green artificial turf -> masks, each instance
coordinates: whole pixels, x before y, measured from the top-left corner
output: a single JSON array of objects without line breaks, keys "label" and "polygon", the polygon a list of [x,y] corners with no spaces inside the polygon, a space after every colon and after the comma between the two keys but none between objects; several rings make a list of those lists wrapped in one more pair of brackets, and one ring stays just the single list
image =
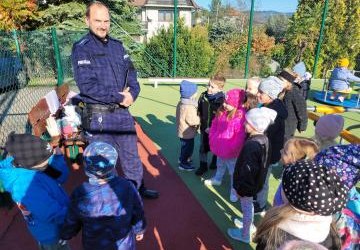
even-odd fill
[{"label": "green artificial turf", "polygon": [[[239,202],[233,204],[229,200],[229,176],[225,175],[222,186],[211,188],[207,187],[203,184],[204,179],[210,178],[215,174],[215,170],[210,170],[201,177],[196,176],[193,172],[184,172],[177,169],[180,149],[180,145],[176,130],[175,119],[175,110],[180,97],[179,92],[179,84],[159,84],[159,88],[155,88],[144,79],[141,83],[141,92],[135,104],[131,107],[131,111],[141,125],[146,134],[150,137],[159,148],[171,165],[174,170],[181,178],[201,204],[223,233],[227,236],[226,232],[229,227],[234,227],[233,220],[237,217],[241,217],[240,206]],[[345,128],[356,124],[360,124],[360,114],[351,112],[342,114],[345,119]],[[271,204],[273,197],[278,185],[279,181],[271,175],[269,197],[269,204]],[[228,80],[225,88],[226,90],[239,87],[241,88],[245,86],[245,80]],[[229,239],[234,249],[253,249],[255,244],[248,245]],[[198,157],[199,141],[199,135],[196,140],[193,158],[194,166],[198,167],[199,161]],[[314,127],[312,121],[309,120],[308,130],[300,135],[310,137],[314,135]],[[312,84],[312,89],[322,89],[322,81],[316,79]],[[202,93],[206,88],[205,84],[199,84],[198,94]],[[360,137],[360,127],[350,131]],[[310,100],[307,106],[321,105]],[[257,224],[260,218],[255,216],[255,224]]]}]

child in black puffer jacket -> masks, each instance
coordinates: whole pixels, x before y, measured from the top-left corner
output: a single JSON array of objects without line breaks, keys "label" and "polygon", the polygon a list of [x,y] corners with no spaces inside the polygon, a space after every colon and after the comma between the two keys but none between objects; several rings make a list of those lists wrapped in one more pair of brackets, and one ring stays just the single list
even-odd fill
[{"label": "child in black puffer jacket", "polygon": [[[207,87],[207,90],[202,93],[198,101],[198,114],[200,118],[200,129],[201,137],[199,155],[200,161],[200,165],[195,174],[200,176],[205,173],[208,169],[207,162],[207,154],[210,150],[209,141],[209,134],[208,134],[211,123],[214,118],[217,111],[223,104],[225,97],[223,90],[225,83],[225,77],[215,76],[211,78]],[[217,157],[213,154],[212,159],[210,166],[211,169],[216,169],[216,163]]]}]

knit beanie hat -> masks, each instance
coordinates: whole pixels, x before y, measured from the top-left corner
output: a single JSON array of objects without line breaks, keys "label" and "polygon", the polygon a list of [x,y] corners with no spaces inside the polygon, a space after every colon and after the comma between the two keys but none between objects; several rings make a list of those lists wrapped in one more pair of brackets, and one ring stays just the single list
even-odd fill
[{"label": "knit beanie hat", "polygon": [[277,115],[277,111],[264,107],[260,107],[262,108],[254,108],[248,111],[245,116],[247,122],[258,132],[263,133],[268,127],[268,126],[274,122]]},{"label": "knit beanie hat", "polygon": [[299,77],[296,73],[289,69],[283,69],[278,75],[278,77],[281,79],[282,78],[286,80],[291,83],[295,82]]},{"label": "knit beanie hat", "polygon": [[197,92],[197,85],[189,81],[185,80],[183,80],[180,85],[180,92],[181,98],[189,99],[189,98]]},{"label": "knit beanie hat", "polygon": [[277,99],[279,94],[280,94],[284,87],[284,82],[283,82],[278,78],[273,76],[269,76],[271,77],[266,78],[261,82],[259,86],[259,90],[268,95],[272,100]]},{"label": "knit beanie hat", "polygon": [[342,116],[333,114],[329,114],[321,117],[319,119],[316,123],[315,130],[315,134],[316,134],[322,139],[335,139],[340,133],[343,129],[344,125],[344,119]]},{"label": "knit beanie hat", "polygon": [[313,212],[318,215],[328,216],[340,211],[343,209],[347,201],[347,194],[349,190],[334,171],[324,166],[309,160],[303,160],[291,165],[284,169],[282,178],[283,190],[290,204],[298,209],[309,212]]},{"label": "knit beanie hat", "polygon": [[45,141],[40,138],[30,134],[16,134],[13,132],[8,135],[7,140],[5,144],[5,149],[14,159],[13,163],[15,166],[19,166],[30,169],[35,166],[44,163],[49,160],[53,153],[52,148],[49,143]]},{"label": "knit beanie hat", "polygon": [[292,70],[301,77],[303,77],[305,75],[306,71],[306,67],[304,62],[302,61],[301,61],[295,65]]},{"label": "knit beanie hat", "polygon": [[237,109],[239,109],[242,105],[244,101],[245,97],[245,91],[242,89],[231,89],[226,93],[225,102],[230,105],[236,108]]},{"label": "knit beanie hat", "polygon": [[338,60],[338,66],[341,67],[348,67],[350,62],[349,62],[348,58],[342,58]]},{"label": "knit beanie hat", "polygon": [[89,173],[99,178],[106,178],[113,175],[113,171],[117,162],[118,154],[115,148],[111,145],[107,143],[101,142],[93,142],[87,146],[83,154],[84,163],[85,167],[85,172]]},{"label": "knit beanie hat", "polygon": [[360,179],[360,145],[351,144],[347,145],[343,145],[333,146],[318,153],[314,159],[314,161],[327,167],[335,172],[339,176],[346,186],[350,189],[357,184]]}]

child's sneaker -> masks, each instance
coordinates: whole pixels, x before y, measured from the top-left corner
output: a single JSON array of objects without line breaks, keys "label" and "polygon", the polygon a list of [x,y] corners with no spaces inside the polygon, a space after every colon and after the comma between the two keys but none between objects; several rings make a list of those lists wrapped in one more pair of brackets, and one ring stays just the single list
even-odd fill
[{"label": "child's sneaker", "polygon": [[204,181],[205,186],[206,185],[219,186],[221,185],[221,181],[215,180],[213,177],[212,179],[208,179]]},{"label": "child's sneaker", "polygon": [[[236,218],[235,217],[234,222],[235,226],[240,229],[244,228],[243,227],[243,223],[240,219]],[[252,235],[256,233],[256,228],[254,224],[251,224],[250,231],[250,235]]]},{"label": "child's sneaker", "polygon": [[242,242],[248,244],[250,243],[250,236],[246,238],[242,236],[242,229],[236,228],[229,228],[227,231],[228,234],[231,238]]},{"label": "child's sneaker", "polygon": [[254,202],[254,215],[260,215],[262,218],[266,213],[266,207],[260,207],[258,203],[256,202]]},{"label": "child's sneaker", "polygon": [[[193,162],[191,158],[190,158],[186,161],[190,164],[194,163]],[[178,164],[182,163],[181,162],[180,158],[179,160],[178,158]]]},{"label": "child's sneaker", "polygon": [[186,171],[193,171],[195,169],[192,165],[188,164],[186,164],[180,163],[178,168],[181,170]]},{"label": "child's sneaker", "polygon": [[233,189],[231,189],[230,196],[230,201],[234,203],[238,201],[238,196],[235,190]]}]

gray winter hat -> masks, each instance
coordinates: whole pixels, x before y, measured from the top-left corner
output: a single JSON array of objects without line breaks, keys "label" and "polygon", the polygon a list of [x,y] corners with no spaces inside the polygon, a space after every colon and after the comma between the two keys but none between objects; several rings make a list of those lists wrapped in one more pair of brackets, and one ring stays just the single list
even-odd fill
[{"label": "gray winter hat", "polygon": [[279,78],[273,76],[269,76],[271,77],[266,78],[262,81],[261,82],[259,86],[259,91],[260,91],[268,95],[269,95],[270,98],[274,100],[274,99],[278,98],[279,93],[280,94],[284,87],[284,82],[279,79]]}]

